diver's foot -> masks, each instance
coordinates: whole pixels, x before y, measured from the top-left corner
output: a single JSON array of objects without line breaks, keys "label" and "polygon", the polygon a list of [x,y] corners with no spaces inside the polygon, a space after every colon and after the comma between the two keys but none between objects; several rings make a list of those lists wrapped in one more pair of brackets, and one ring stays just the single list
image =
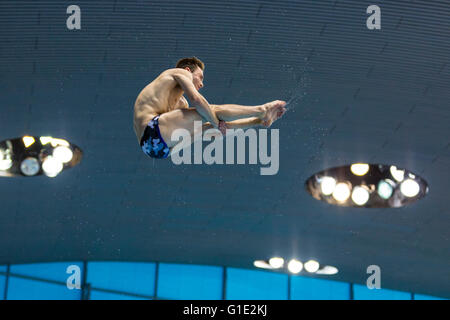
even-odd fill
[{"label": "diver's foot", "polygon": [[262,118],[262,125],[266,127],[271,127],[272,123],[278,119],[286,112],[286,107],[285,109],[286,101],[276,100],[265,104],[264,107],[266,108],[264,116]]}]

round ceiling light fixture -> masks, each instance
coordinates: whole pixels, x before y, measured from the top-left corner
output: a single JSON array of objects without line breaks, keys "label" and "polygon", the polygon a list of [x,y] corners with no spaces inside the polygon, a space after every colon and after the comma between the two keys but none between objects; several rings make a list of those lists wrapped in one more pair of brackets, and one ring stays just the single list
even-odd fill
[{"label": "round ceiling light fixture", "polygon": [[366,187],[362,186],[355,186],[353,189],[352,194],[352,198],[353,202],[359,206],[362,206],[366,204],[369,199],[370,196],[369,191]]},{"label": "round ceiling light fixture", "polygon": [[385,179],[379,181],[377,189],[378,194],[381,198],[386,200],[390,198],[391,197],[394,190],[395,183],[391,180],[389,179]]},{"label": "round ceiling light fixture", "polygon": [[372,164],[357,163],[339,167],[335,167],[321,171],[309,177],[305,183],[305,187],[308,192],[314,198],[337,206],[375,208],[389,208],[405,206],[422,198],[429,192],[429,187],[426,181],[420,176],[405,169],[394,165]]},{"label": "round ceiling light fixture", "polygon": [[49,156],[43,161],[42,168],[45,174],[49,177],[56,177],[63,169],[63,163],[57,159],[52,156]]},{"label": "round ceiling light fixture", "polygon": [[343,182],[337,184],[332,194],[333,198],[339,202],[345,202],[350,196],[351,189],[347,183]]},{"label": "round ceiling light fixture", "polygon": [[302,262],[295,258],[291,258],[285,267],[285,260],[280,257],[274,257],[267,260],[255,260],[253,263],[254,266],[261,269],[265,269],[274,271],[278,271],[282,268],[293,274],[297,274],[304,270],[309,273],[312,273],[320,275],[333,275],[338,273],[338,269],[336,267],[327,265],[323,266],[317,261],[312,259],[303,264]]},{"label": "round ceiling light fixture", "polygon": [[53,157],[59,161],[65,164],[71,161],[73,157],[73,152],[69,147],[63,146],[57,146],[53,151]]},{"label": "round ceiling light fixture", "polygon": [[11,158],[10,150],[8,149],[2,149],[0,146],[0,171],[4,171],[8,170],[12,167],[13,163],[12,159]]},{"label": "round ceiling light fixture", "polygon": [[357,163],[351,165],[350,169],[352,173],[358,176],[363,176],[369,171],[370,167],[368,164],[362,163]]},{"label": "round ceiling light fixture", "polygon": [[313,260],[308,260],[304,265],[305,270],[310,273],[314,273],[318,271],[320,266],[320,265],[317,261]]},{"label": "round ceiling light fixture", "polygon": [[13,177],[17,176],[28,177],[36,176],[44,174],[49,177],[55,177],[62,171],[73,167],[80,163],[82,156],[82,152],[80,148],[66,140],[47,136],[39,137],[25,135],[23,137],[0,141],[0,176],[7,177]]},{"label": "round ceiling light fixture", "polygon": [[38,159],[37,159],[33,157],[27,157],[21,162],[20,169],[23,174],[27,176],[33,176],[37,174],[40,170],[40,165]]},{"label": "round ceiling light fixture", "polygon": [[269,262],[270,266],[275,269],[277,269],[283,267],[284,263],[284,259],[279,257],[274,257],[269,260]]},{"label": "round ceiling light fixture", "polygon": [[338,269],[336,267],[332,266],[324,266],[323,268],[319,269],[316,273],[316,274],[321,275],[333,275],[338,273]]},{"label": "round ceiling light fixture", "polygon": [[288,269],[291,273],[296,274],[300,272],[303,268],[303,263],[296,259],[291,259],[289,263],[288,264]]},{"label": "round ceiling light fixture", "polygon": [[334,192],[336,185],[336,181],[334,178],[330,177],[323,177],[321,180],[320,184],[322,193],[325,195],[330,195]]},{"label": "round ceiling light fixture", "polygon": [[400,189],[403,195],[410,198],[415,197],[420,191],[420,187],[418,183],[415,180],[411,179],[407,179],[403,181],[400,186]]},{"label": "round ceiling light fixture", "polygon": [[392,176],[396,181],[401,182],[403,181],[405,174],[405,170],[401,170],[399,169],[395,166],[390,166],[390,172]]},{"label": "round ceiling light fixture", "polygon": [[272,269],[272,268],[269,263],[263,260],[255,260],[254,262],[254,266],[258,268],[268,269]]}]

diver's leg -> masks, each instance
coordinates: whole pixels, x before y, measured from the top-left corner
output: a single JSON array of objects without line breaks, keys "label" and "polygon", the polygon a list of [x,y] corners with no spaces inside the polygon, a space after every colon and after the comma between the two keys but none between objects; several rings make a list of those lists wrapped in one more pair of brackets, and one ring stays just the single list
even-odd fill
[{"label": "diver's leg", "polygon": [[256,106],[245,106],[233,104],[216,105],[212,104],[210,105],[215,113],[218,119],[225,121],[231,121],[245,118],[256,117],[263,119],[266,122],[270,122],[269,125],[284,113],[286,110],[284,107],[286,102],[280,100],[276,100],[262,105]]},{"label": "diver's leg", "polygon": [[247,106],[232,104],[226,104],[220,105],[210,104],[211,108],[215,113],[218,119],[225,121],[231,121],[244,118],[254,117],[263,118],[266,113],[267,107],[263,105],[253,106]]},{"label": "diver's leg", "polygon": [[[277,100],[264,104],[261,109],[259,106],[253,107],[234,105],[212,105],[217,116],[220,120],[225,121],[230,125],[228,128],[233,129],[241,128],[242,129],[257,125],[261,125],[268,127],[276,120],[284,114],[286,110],[284,101]],[[197,128],[193,125],[195,121],[200,121],[203,125],[207,121],[197,112],[195,108],[188,108],[184,109],[177,109],[160,115],[159,120],[159,129],[161,136],[169,148],[173,147],[179,141],[172,141],[171,136],[176,129],[186,129],[191,136],[195,134],[194,130]],[[206,131],[206,128],[201,129]]]},{"label": "diver's leg", "polygon": [[[257,117],[251,117],[249,118],[242,119],[231,121],[227,121],[226,124],[227,129],[244,129],[251,128],[256,126],[263,125],[263,121],[261,118]],[[213,128],[213,126],[208,122],[203,125],[203,130],[207,130],[204,128]]]},{"label": "diver's leg", "polygon": [[[246,129],[263,125],[263,120],[257,117],[250,117],[252,118],[240,119],[234,121],[226,122],[227,129]],[[208,122],[204,122],[201,127],[203,135],[198,134],[196,135],[192,130],[190,133],[190,138],[188,141],[192,144],[198,140],[203,140],[209,136],[214,136],[217,138],[219,133],[218,129],[215,129],[215,133],[211,132],[210,133],[206,132],[209,129],[214,129],[213,125]],[[186,139],[179,142],[181,144],[175,148],[171,148],[171,154],[172,151],[177,152],[181,149],[186,147],[190,144],[186,144]],[[227,136],[236,132],[228,131]],[[210,141],[211,137],[209,137]],[[223,138],[223,136],[220,137]]]},{"label": "diver's leg", "polygon": [[159,128],[161,136],[166,143],[169,149],[178,143],[178,141],[172,141],[171,138],[174,131],[178,129],[182,129],[186,130],[193,137],[195,127],[193,123],[197,121],[202,123],[202,124],[206,123],[203,117],[197,112],[195,108],[187,108],[185,109],[178,109],[165,113],[161,114],[159,120]]}]

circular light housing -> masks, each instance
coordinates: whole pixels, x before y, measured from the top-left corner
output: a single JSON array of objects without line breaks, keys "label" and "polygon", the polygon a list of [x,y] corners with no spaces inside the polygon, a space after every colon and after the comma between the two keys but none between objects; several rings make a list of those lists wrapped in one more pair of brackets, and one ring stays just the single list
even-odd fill
[{"label": "circular light housing", "polygon": [[13,163],[12,160],[8,159],[1,159],[0,162],[0,170],[8,170],[12,167]]},{"label": "circular light housing", "polygon": [[365,188],[361,186],[357,186],[353,188],[352,195],[352,199],[354,203],[360,206],[366,204],[369,199],[369,191]]},{"label": "circular light housing", "polygon": [[268,269],[272,269],[272,267],[265,261],[261,260],[257,260],[255,261],[254,262],[254,266],[258,268]]},{"label": "circular light housing", "polygon": [[379,184],[378,182],[377,192],[378,194],[381,198],[386,200],[390,198],[393,192],[393,185],[387,181],[389,180],[387,179],[385,180],[380,180]]},{"label": "circular light housing", "polygon": [[71,161],[73,157],[73,153],[71,149],[69,147],[63,146],[57,146],[53,151],[53,157],[59,161],[63,163],[67,163]]},{"label": "circular light housing", "polygon": [[338,273],[338,269],[336,267],[330,266],[326,266],[316,272],[316,274],[321,275],[333,275]]},{"label": "circular light housing", "polygon": [[67,143],[69,142],[63,139],[51,138],[51,141],[50,142],[53,147],[62,146],[70,147],[68,146],[71,144]]},{"label": "circular light housing", "polygon": [[390,172],[393,178],[399,182],[402,182],[404,178],[405,171],[404,170],[400,170],[395,166],[391,166],[390,168]]},{"label": "circular light housing", "polygon": [[63,168],[63,164],[52,156],[48,156],[44,161],[42,165],[42,168],[45,174],[49,177],[55,177],[61,172]]},{"label": "circular light housing", "polygon": [[333,195],[333,198],[340,202],[343,202],[347,200],[350,196],[350,189],[347,183],[338,183],[335,188],[332,195]]},{"label": "circular light housing", "polygon": [[300,272],[303,268],[303,264],[299,261],[295,259],[292,259],[288,264],[288,270],[292,273],[296,274]]},{"label": "circular light housing", "polygon": [[419,193],[420,189],[420,187],[418,183],[414,180],[410,179],[406,179],[406,180],[402,182],[400,186],[400,190],[404,196],[405,195],[407,197],[414,197]]},{"label": "circular light housing", "polygon": [[[322,171],[314,173],[305,182],[305,187],[308,193],[314,198],[332,205],[344,207],[369,208],[397,208],[417,201],[429,193],[429,187],[426,181],[418,175],[405,169],[399,169],[394,165],[354,163],[337,167],[328,168]],[[405,180],[413,180],[406,182],[402,185]]]},{"label": "circular light housing", "polygon": [[22,140],[24,144],[25,148],[27,148],[34,144],[35,142],[35,141],[34,137],[28,136],[24,136],[22,139]]},{"label": "circular light housing", "polygon": [[317,261],[313,260],[308,260],[304,265],[306,271],[310,273],[314,273],[319,270],[320,265],[319,264]]},{"label": "circular light housing", "polygon": [[12,167],[13,163],[10,157],[1,149],[0,150],[0,170],[8,170]]},{"label": "circular light housing", "polygon": [[42,145],[45,145],[51,142],[53,138],[49,136],[42,136],[41,138],[40,136],[40,141]]},{"label": "circular light housing", "polygon": [[350,168],[352,173],[356,175],[357,176],[364,176],[369,170],[369,166],[368,164],[360,163],[355,163],[357,164],[352,164]]},{"label": "circular light housing", "polygon": [[284,264],[284,259],[279,257],[274,257],[269,260],[269,262],[270,266],[275,269],[281,268]]},{"label": "circular light housing", "polygon": [[336,181],[334,178],[330,177],[323,177],[320,184],[321,186],[321,191],[324,195],[328,195],[327,196],[332,194],[334,190],[336,185]]},{"label": "circular light housing", "polygon": [[39,161],[35,158],[31,157],[27,157],[21,162],[20,169],[23,174],[27,176],[32,176],[36,175],[39,171],[40,170],[40,166]]}]

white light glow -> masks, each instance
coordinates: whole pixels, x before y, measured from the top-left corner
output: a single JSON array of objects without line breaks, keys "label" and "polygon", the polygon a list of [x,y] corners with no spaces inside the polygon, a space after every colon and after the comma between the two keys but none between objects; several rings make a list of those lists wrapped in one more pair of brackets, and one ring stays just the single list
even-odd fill
[{"label": "white light glow", "polygon": [[22,162],[20,166],[20,169],[23,174],[27,176],[33,176],[37,174],[39,172],[40,168],[39,162],[36,158],[30,157],[26,157]]},{"label": "white light glow", "polygon": [[314,273],[319,270],[320,265],[319,264],[317,261],[313,260],[308,260],[304,265],[306,271],[310,273]]},{"label": "white light glow", "polygon": [[404,196],[405,195],[407,197],[414,197],[418,194],[420,190],[420,186],[419,185],[416,181],[411,179],[406,179],[408,180],[403,181],[400,186],[400,190]]},{"label": "white light glow", "polygon": [[275,269],[281,268],[284,264],[284,259],[279,257],[274,257],[269,260],[269,265]]},{"label": "white light glow", "polygon": [[288,270],[292,273],[296,274],[300,272],[303,268],[303,263],[295,259],[292,259],[288,264]]},{"label": "white light glow", "polygon": [[402,182],[404,178],[405,171],[404,170],[400,170],[395,166],[391,166],[390,168],[390,172],[392,176],[396,180],[399,182]]},{"label": "white light glow", "polygon": [[0,170],[9,170],[12,166],[13,162],[12,161],[8,159],[3,159],[5,160],[0,160]]},{"label": "white light glow", "polygon": [[324,195],[330,195],[332,194],[334,190],[336,185],[336,181],[334,178],[330,177],[323,177],[321,181],[321,190]]},{"label": "white light glow", "polygon": [[338,201],[343,202],[347,200],[350,196],[350,189],[347,183],[338,183],[335,188],[333,192],[333,197]]},{"label": "white light glow", "polygon": [[361,206],[362,205],[366,204],[369,199],[369,193],[367,189],[363,187],[359,186],[357,186],[353,188],[352,195],[352,199],[354,203]]},{"label": "white light glow", "polygon": [[66,141],[67,140],[54,138],[50,136],[41,136],[40,139],[42,145],[45,145],[49,143],[54,147],[61,146],[69,147],[71,145]]},{"label": "white light glow", "polygon": [[1,149],[0,150],[0,170],[8,170],[11,168],[13,163],[8,153]]},{"label": "white light glow", "polygon": [[52,138],[51,143],[51,144],[53,147],[62,146],[69,147],[70,145],[66,140],[62,139]]},{"label": "white light glow", "polygon": [[330,266],[326,266],[316,272],[316,274],[321,275],[333,275],[338,273],[338,269],[336,267]]},{"label": "white light glow", "polygon": [[25,147],[27,148],[35,143],[35,141],[34,137],[28,136],[24,136],[22,139],[23,142]]},{"label": "white light glow", "polygon": [[385,199],[385,200],[390,198],[393,192],[393,187],[388,181],[388,179],[384,180],[381,180],[378,184],[377,191],[379,196],[383,199]]},{"label": "white light glow", "polygon": [[45,145],[51,142],[53,138],[49,136],[42,136],[44,137],[40,137],[40,141],[42,145]]},{"label": "white light glow", "polygon": [[48,156],[44,161],[42,165],[42,168],[45,174],[49,177],[55,177],[61,172],[63,168],[63,164],[59,161],[51,156]]},{"label": "white light glow", "polygon": [[272,267],[265,261],[261,260],[257,260],[255,261],[254,262],[254,266],[258,268],[268,269],[272,269]]},{"label": "white light glow", "polygon": [[71,149],[67,147],[63,146],[57,146],[53,151],[53,157],[59,161],[63,163],[67,163],[71,161],[73,157],[73,153]]},{"label": "white light glow", "polygon": [[369,170],[369,166],[368,164],[360,163],[355,163],[357,164],[352,164],[350,169],[352,173],[358,176],[362,176],[366,174]]}]

